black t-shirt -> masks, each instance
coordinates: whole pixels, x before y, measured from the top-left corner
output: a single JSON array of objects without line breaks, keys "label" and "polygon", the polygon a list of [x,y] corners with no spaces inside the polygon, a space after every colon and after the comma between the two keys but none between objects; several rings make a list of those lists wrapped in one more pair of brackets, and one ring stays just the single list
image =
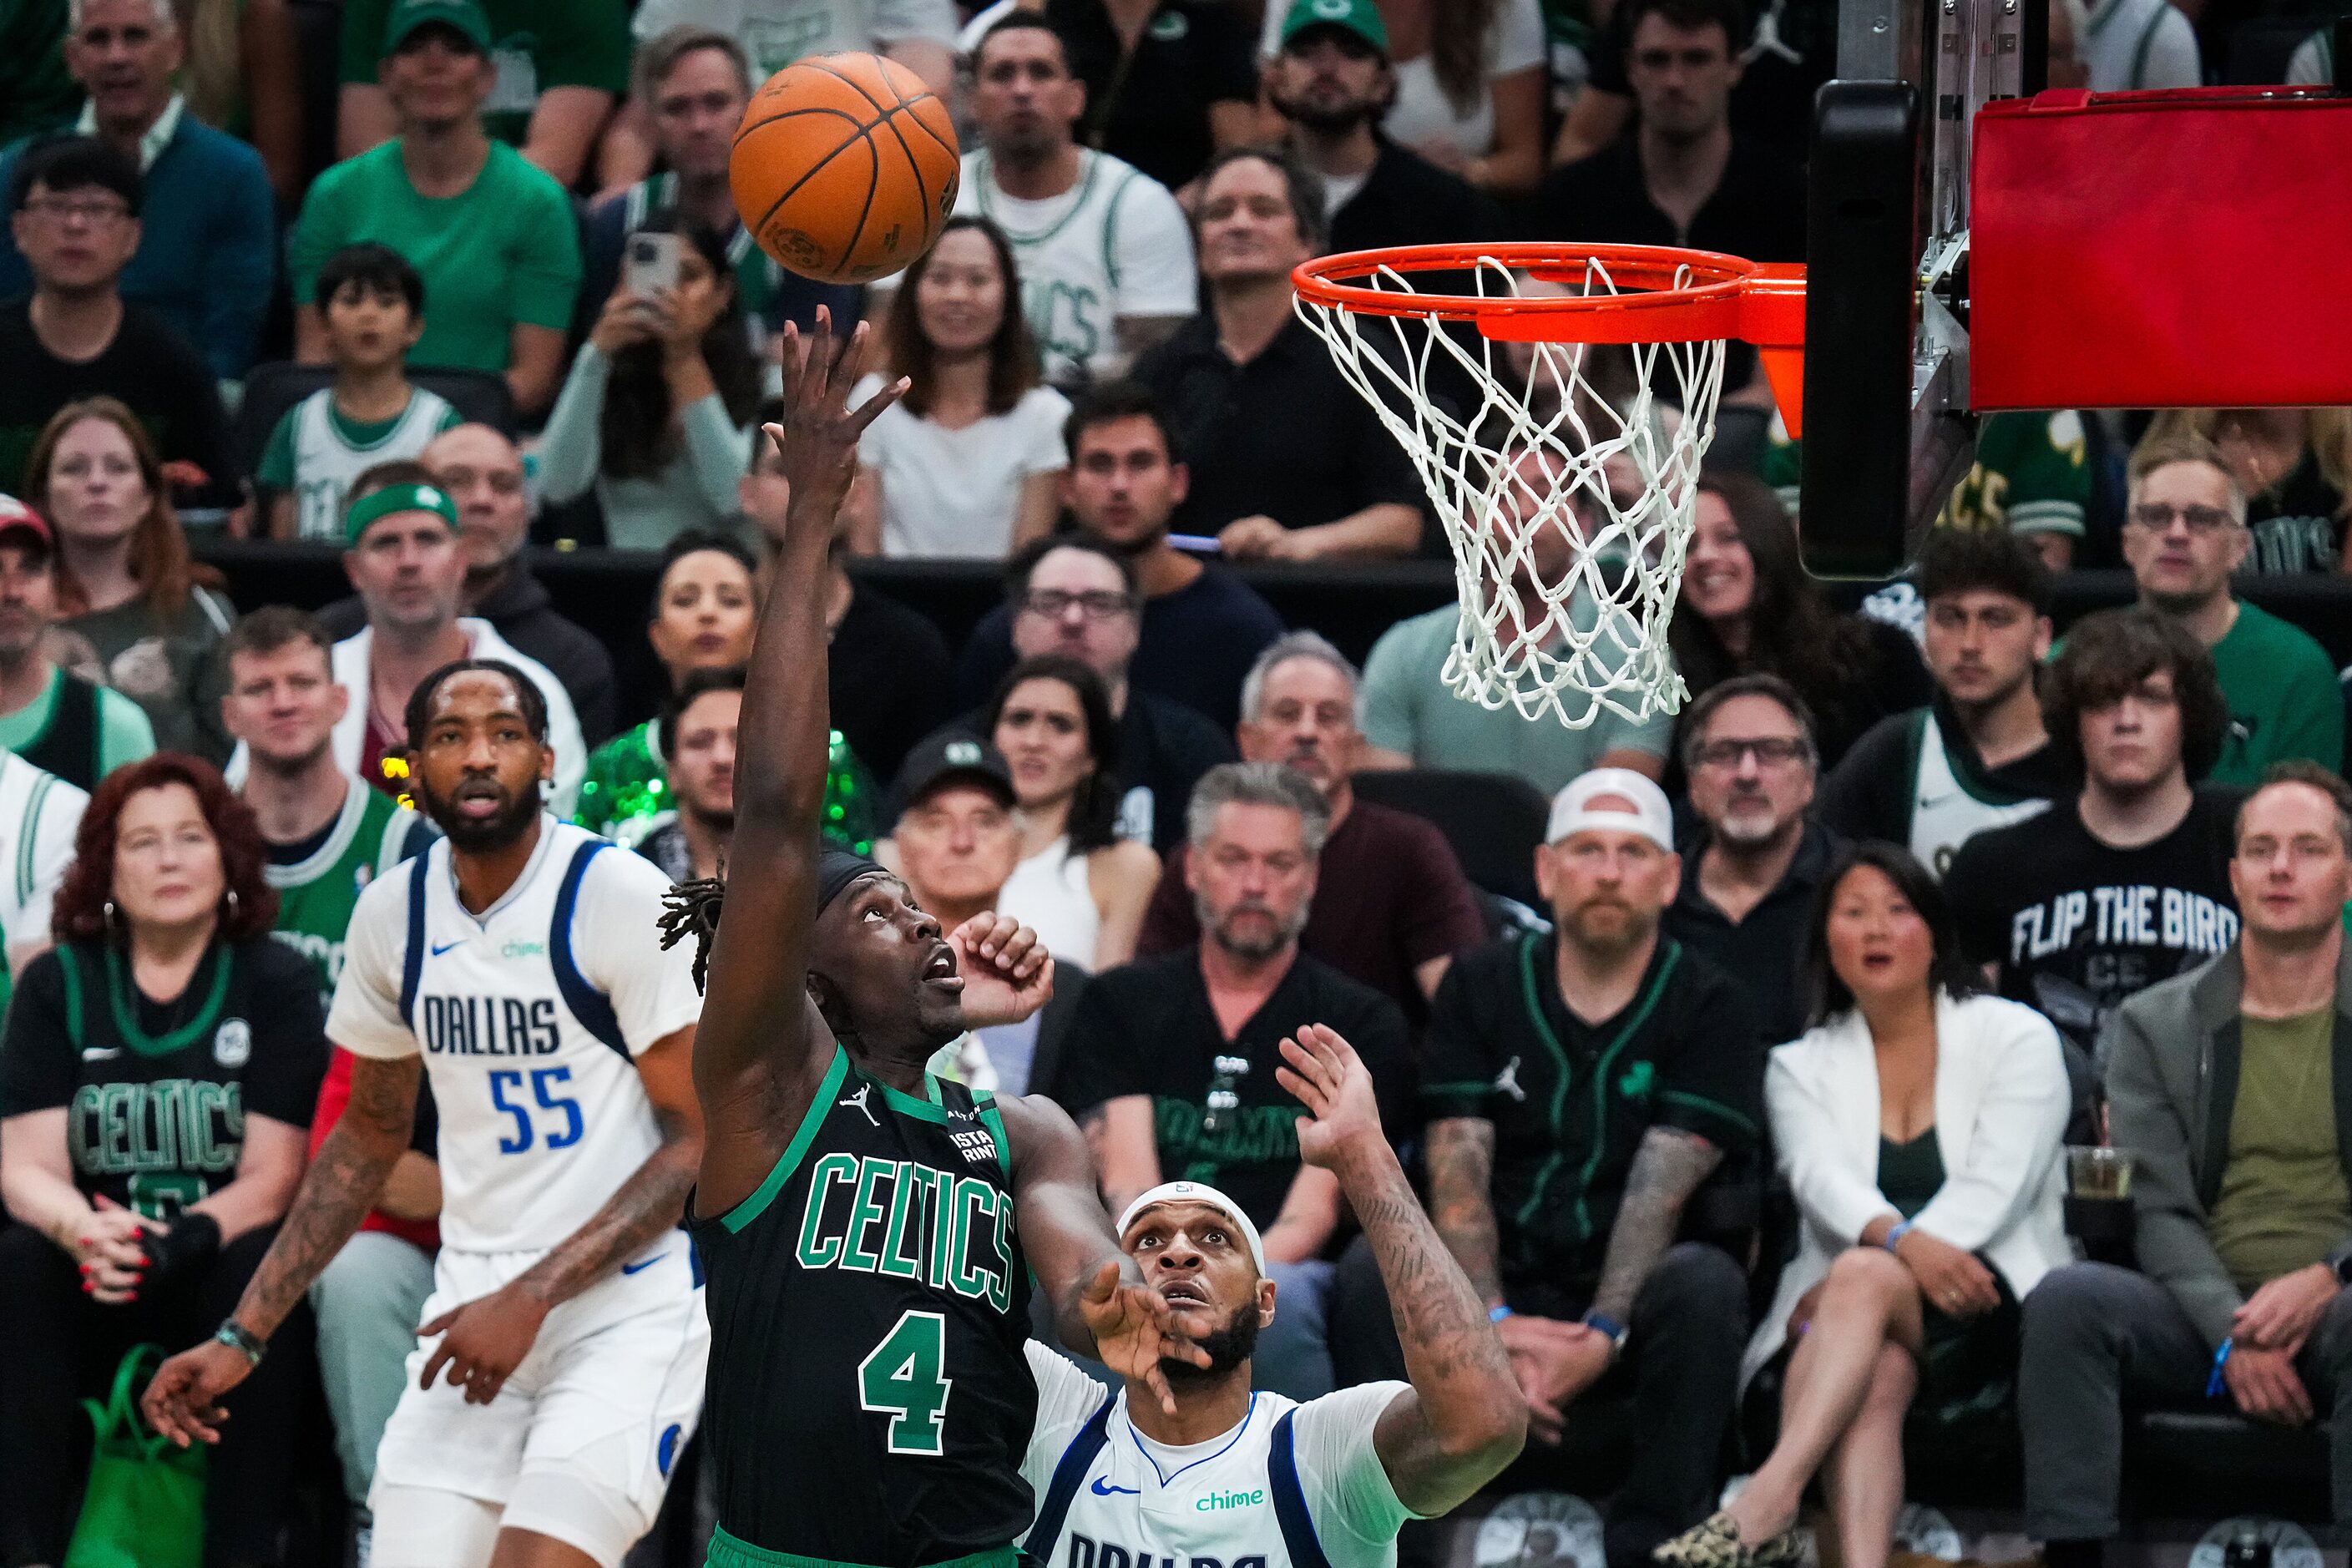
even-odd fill
[{"label": "black t-shirt", "polygon": [[1150,387],[1171,414],[1192,480],[1178,521],[1181,530],[1212,534],[1239,518],[1265,514],[1289,529],[1320,525],[1384,502],[1426,510],[1426,498],[1410,459],[1370,407],[1343,379],[1325,345],[1304,323],[1292,317],[1261,353],[1238,365],[1223,351],[1213,316],[1203,312],[1147,353],[1136,367],[1136,378]]},{"label": "black t-shirt", "polygon": [[[1141,614],[1137,647],[1129,666],[1129,686],[1191,708],[1222,729],[1230,730],[1238,719],[1240,685],[1261,651],[1283,633],[1283,622],[1262,595],[1231,573],[1209,564],[1192,583],[1173,592],[1147,599]],[[999,605],[976,625],[956,666],[957,700],[964,706],[983,705],[1015,662],[1009,606]]]},{"label": "black t-shirt", "polygon": [[1810,1006],[1801,974],[1812,907],[1821,883],[1843,844],[1817,823],[1808,823],[1798,849],[1780,882],[1735,924],[1706,897],[1700,884],[1700,868],[1706,843],[1704,827],[1686,838],[1681,850],[1683,871],[1675,902],[1665,911],[1663,930],[1733,977],[1747,993],[1769,1046],[1794,1040],[1805,1030]]},{"label": "black t-shirt", "polygon": [[2346,498],[2325,479],[2315,455],[2307,447],[2295,466],[2270,489],[2248,498],[2248,524],[2254,542],[2245,570],[2264,574],[2316,572],[2333,574],[2338,571],[2346,524],[2342,514]]},{"label": "black t-shirt", "polygon": [[292,947],[267,936],[208,951],[182,995],[160,1004],[131,984],[128,957],[114,945],[77,942],[38,957],[18,980],[0,1045],[0,1118],[66,1107],[68,1142],[78,1188],[165,1221],[235,1178],[248,1116],[258,1114],[299,1129],[309,1127],[329,1058],[313,967]]},{"label": "black t-shirt", "polygon": [[[1919,807],[1922,748],[1932,741],[1947,760],[1955,787],[1994,826],[1999,816],[2030,802],[2053,800],[2069,789],[2057,755],[2047,743],[1997,768],[1987,767],[1951,705],[1939,692],[1930,706],[1885,718],[1865,732],[1822,780],[1814,804],[1817,817],[1831,830],[1849,839],[1883,841],[1914,848],[1915,815]],[[1931,866],[1940,876],[1946,867]]]},{"label": "black t-shirt", "polygon": [[1764,1048],[1752,1005],[1732,978],[1673,938],[1662,936],[1632,1004],[1614,1016],[1590,1026],[1569,1010],[1559,991],[1553,940],[1533,933],[1487,944],[1455,959],[1436,995],[1423,1052],[1423,1109],[1428,1119],[1482,1118],[1496,1129],[1491,1193],[1503,1279],[1515,1305],[1552,1314],[1586,1297],[1598,1273],[1636,1150],[1652,1125],[1679,1127],[1726,1151],[1730,1165],[1745,1167],[1761,1140]]},{"label": "black t-shirt", "polygon": [[1258,88],[1254,36],[1225,0],[1160,0],[1125,62],[1120,39],[1103,0],[1047,0],[1046,14],[1065,38],[1072,70],[1087,86],[1087,108],[1076,129],[1080,142],[1123,160],[1173,191],[1197,176],[1214,150],[1209,125],[1209,107],[1219,102],[1255,104]]},{"label": "black t-shirt", "polygon": [[[1280,1040],[1316,1022],[1336,1030],[1357,1050],[1373,1078],[1385,1129],[1392,1142],[1402,1142],[1412,1131],[1412,1070],[1402,1018],[1392,1002],[1302,952],[1266,1001],[1230,1042],[1223,1038],[1210,1001],[1196,947],[1110,969],[1089,982],[1071,1025],[1061,1083],[1069,1110],[1079,1115],[1112,1099],[1145,1094],[1153,1101],[1158,1154],[1162,1179],[1203,1181],[1223,1189],[1261,1228],[1273,1223],[1300,1166],[1295,1123],[1302,1108],[1276,1080]],[[1239,1104],[1217,1113],[1218,1126],[1209,1126],[1212,1082],[1228,1083]],[[1247,1069],[1219,1077],[1216,1062],[1220,1057],[1244,1061]]]},{"label": "black t-shirt", "polygon": [[2075,800],[2059,800],[2037,818],[1979,835],[1958,851],[1946,879],[1964,952],[1972,962],[1997,963],[1997,991],[2042,1011],[2076,1046],[2092,1052],[2105,1017],[2128,996],[2215,957],[2235,939],[2240,924],[2228,874],[2234,815],[2244,792],[2209,786],[2197,791],[2189,813],[2172,832],[2141,848],[2114,849],[2090,835]]},{"label": "black t-shirt", "polygon": [[[1729,101],[1729,119],[1734,132],[1754,136],[1795,161],[1809,156],[1815,99],[1820,86],[1833,76],[1837,49],[1838,6],[1831,0],[1773,0],[1747,9],[1769,14],[1772,35],[1795,60],[1774,49],[1750,50]],[[1616,10],[1611,24],[1597,29],[1588,47],[1588,87],[1630,100],[1633,95],[1624,63],[1630,6]],[[1745,31],[1734,52],[1748,50]]]},{"label": "black t-shirt", "polygon": [[1498,210],[1476,187],[1382,136],[1377,160],[1360,188],[1331,215],[1328,251],[1342,252],[1417,244],[1473,243],[1499,236],[1502,226]]},{"label": "black t-shirt", "polygon": [[29,297],[0,307],[0,489],[17,490],[37,437],[50,417],[67,404],[105,395],[127,405],[155,442],[164,461],[187,460],[204,470],[209,482],[200,490],[182,495],[201,504],[226,506],[236,502],[237,476],[229,472],[225,416],[211,370],[163,319],[138,304],[125,303],[121,325],[112,342],[92,360],[73,363],[52,355],[32,328]]},{"label": "black t-shirt", "polygon": [[849,607],[834,636],[828,663],[828,696],[833,725],[842,731],[852,751],[877,779],[892,778],[915,743],[939,726],[952,710],[950,655],[944,637],[929,618],[867,585],[856,584]]}]

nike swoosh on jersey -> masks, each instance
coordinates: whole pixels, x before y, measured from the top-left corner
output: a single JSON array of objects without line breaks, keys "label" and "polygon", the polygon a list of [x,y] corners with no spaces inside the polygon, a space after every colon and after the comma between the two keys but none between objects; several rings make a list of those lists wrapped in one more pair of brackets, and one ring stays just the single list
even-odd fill
[{"label": "nike swoosh on jersey", "polygon": [[1139,1495],[1139,1489],[1106,1485],[1106,1478],[1097,1478],[1092,1483],[1090,1489],[1097,1495],[1108,1496],[1117,1494]]},{"label": "nike swoosh on jersey", "polygon": [[460,938],[449,943],[430,946],[431,956],[439,956],[469,940],[469,938]]},{"label": "nike swoosh on jersey", "polygon": [[663,1260],[667,1256],[666,1252],[631,1265],[624,1265],[620,1271],[625,1275],[631,1275],[647,1268]]}]

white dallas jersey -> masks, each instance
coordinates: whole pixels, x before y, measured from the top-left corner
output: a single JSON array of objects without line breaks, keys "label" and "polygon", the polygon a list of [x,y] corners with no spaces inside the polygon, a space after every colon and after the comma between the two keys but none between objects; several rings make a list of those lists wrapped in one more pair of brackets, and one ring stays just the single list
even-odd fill
[{"label": "white dallas jersey", "polygon": [[324,388],[304,398],[291,412],[291,440],[299,539],[343,542],[345,502],[352,481],[367,469],[384,461],[415,459],[439,432],[461,421],[452,405],[436,393],[415,386],[404,411],[379,438],[363,445],[353,444],[331,410],[332,388]]},{"label": "white dallas jersey", "polygon": [[[73,858],[76,833],[89,797],[84,791],[10,752],[0,752],[0,936],[6,962],[48,945],[53,896]],[[0,978],[0,999],[6,995],[5,981]]]},{"label": "white dallas jersey", "polygon": [[542,816],[538,846],[515,885],[478,918],[458,902],[446,839],[371,882],[355,908],[327,1029],[331,1040],[361,1056],[392,1058],[423,1053],[438,1111],[444,1247],[476,1253],[544,1252],[577,1232],[659,1145],[659,1134],[634,1058],[699,1016],[688,947],[661,951],[656,924],[669,880],[650,862],[582,829]]},{"label": "white dallas jersey", "polygon": [[954,212],[988,217],[1003,228],[1014,250],[1022,282],[1024,315],[1039,343],[1046,379],[1058,383],[1114,374],[1122,357],[1116,325],[1120,317],[1188,317],[1198,309],[1197,287],[1190,230],[1181,208],[1166,187],[1118,158],[1079,148],[1080,174],[1070,192],[1037,202],[1009,197],[996,185],[990,154],[982,148],[965,155]]},{"label": "white dallas jersey", "polygon": [[1393,1568],[1399,1528],[1414,1516],[1398,1499],[1372,1442],[1377,1417],[1408,1384],[1391,1381],[1357,1385],[1300,1405],[1274,1393],[1255,1393],[1241,1426],[1203,1443],[1180,1447],[1156,1443],[1133,1428],[1124,1390],[1115,1395],[1070,1362],[1033,1340],[1024,1347],[1038,1384],[1039,1405],[1022,1473],[1038,1498],[1037,1514],[1024,1548],[1041,1568]]}]

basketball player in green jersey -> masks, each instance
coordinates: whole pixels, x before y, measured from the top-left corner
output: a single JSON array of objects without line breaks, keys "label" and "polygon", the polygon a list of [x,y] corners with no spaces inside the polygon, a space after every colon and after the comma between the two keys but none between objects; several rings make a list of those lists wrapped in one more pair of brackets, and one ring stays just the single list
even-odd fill
[{"label": "basketball player in green jersey", "polygon": [[273,605],[240,618],[223,643],[230,686],[222,701],[223,727],[246,746],[247,770],[236,782],[241,796],[255,810],[268,851],[267,879],[281,895],[276,935],[310,959],[320,976],[322,1002],[331,1001],[342,960],[345,933],[361,892],[370,881],[428,845],[435,832],[422,817],[340,769],[331,752],[331,730],[343,715],[349,694],[331,677],[330,634],[308,613]]},{"label": "basketball player in green jersey", "polygon": [[667,929],[709,938],[708,988],[692,1063],[708,1131],[689,1218],[706,1273],[712,1337],[703,1428],[717,1471],[719,1525],[708,1560],[714,1565],[1013,1568],[1034,1501],[1020,1473],[1037,1398],[1024,1348],[1033,1274],[1070,1345],[1166,1394],[1163,1356],[1205,1367],[1207,1352],[1175,1335],[1167,1305],[1120,1250],[1097,1198],[1094,1168],[1075,1124],[1049,1101],[975,1095],[925,1072],[933,1053],[970,1026],[1026,1017],[1050,996],[1052,966],[1025,927],[985,914],[946,934],[898,880],[871,861],[819,843],[827,757],[825,558],[862,430],[906,389],[903,379],[848,413],[868,332],[863,324],[839,354],[822,310],[812,342],[787,336],[789,393],[783,424],[766,427],[791,488],[790,510],[744,691],[734,831],[721,921],[709,884],[684,889]]}]

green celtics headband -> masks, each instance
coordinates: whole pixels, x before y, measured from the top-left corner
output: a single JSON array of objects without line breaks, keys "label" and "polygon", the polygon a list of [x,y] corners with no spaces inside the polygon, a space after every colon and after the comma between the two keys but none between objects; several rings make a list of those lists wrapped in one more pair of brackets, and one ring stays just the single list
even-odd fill
[{"label": "green celtics headband", "polygon": [[429,511],[442,518],[454,532],[460,527],[457,507],[444,491],[434,485],[410,482],[392,485],[372,492],[351,505],[346,515],[346,543],[356,544],[371,524],[387,516],[408,511]]}]

